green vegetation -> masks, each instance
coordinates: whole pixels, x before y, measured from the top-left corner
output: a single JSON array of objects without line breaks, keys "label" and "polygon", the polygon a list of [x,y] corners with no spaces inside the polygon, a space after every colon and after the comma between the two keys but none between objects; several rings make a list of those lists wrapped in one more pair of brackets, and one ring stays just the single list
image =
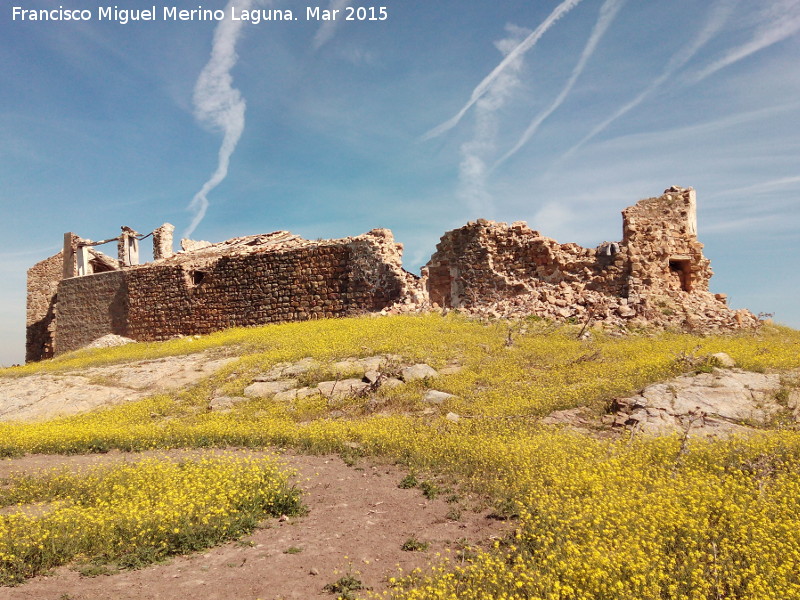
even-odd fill
[{"label": "green vegetation", "polygon": [[403,551],[416,552],[423,552],[427,550],[429,546],[429,543],[420,541],[416,537],[412,535],[402,544],[401,548]]},{"label": "green vegetation", "polygon": [[439,494],[440,490],[437,485],[427,480],[420,483],[420,488],[424,496],[428,499],[432,500],[436,498]]},{"label": "green vegetation", "polygon": [[323,590],[336,595],[339,600],[356,600],[355,592],[365,589],[361,581],[353,574],[349,573],[336,581],[324,586]]},{"label": "green vegetation", "polygon": [[410,473],[405,476],[401,480],[398,484],[398,487],[402,489],[408,489],[416,487],[419,483],[416,477],[413,473]]}]

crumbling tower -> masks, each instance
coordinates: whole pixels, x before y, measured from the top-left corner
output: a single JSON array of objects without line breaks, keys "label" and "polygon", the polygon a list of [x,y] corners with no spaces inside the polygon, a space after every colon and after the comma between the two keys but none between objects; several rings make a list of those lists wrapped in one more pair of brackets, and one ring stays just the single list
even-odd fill
[{"label": "crumbling tower", "polygon": [[623,239],[621,244],[627,251],[628,271],[627,284],[627,296],[633,297],[665,291],[706,292],[712,272],[709,260],[702,255],[703,244],[697,240],[696,192],[691,188],[672,186],[661,196],[643,200],[623,211]]}]

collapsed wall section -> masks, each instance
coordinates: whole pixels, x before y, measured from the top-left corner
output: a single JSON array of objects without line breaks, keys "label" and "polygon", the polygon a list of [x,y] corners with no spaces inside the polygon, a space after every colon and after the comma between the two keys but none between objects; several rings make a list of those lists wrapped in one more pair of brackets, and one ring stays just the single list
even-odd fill
[{"label": "collapsed wall section", "polygon": [[354,298],[362,298],[362,310],[379,311],[397,302],[411,302],[419,287],[418,282],[419,278],[402,268],[403,245],[395,242],[390,229],[372,229],[367,234],[351,239],[347,244],[349,255],[348,286],[349,294]]},{"label": "collapsed wall section", "polygon": [[598,290],[608,294],[622,295],[624,287],[625,264],[616,253],[608,257],[594,249],[585,248],[573,243],[561,244],[531,229],[523,222],[516,222],[510,225],[479,219],[460,228],[446,233],[441,239],[436,252],[423,270],[430,301],[442,307],[453,308],[468,308],[520,295],[542,292],[550,296],[549,291],[564,284],[580,289]]},{"label": "collapsed wall section", "polygon": [[592,249],[573,244],[561,244],[529,228],[524,222],[500,223],[480,219],[443,235],[435,253],[423,270],[423,280],[431,303],[440,307],[461,309],[498,316],[523,316],[530,314],[561,320],[571,319],[581,321],[602,320],[616,326],[638,321],[642,324],[678,325],[691,329],[726,329],[752,325],[756,318],[747,311],[732,311],[725,304],[724,296],[709,293],[710,262],[702,253],[703,245],[697,240],[696,199],[694,189],[673,186],[658,197],[644,199],[623,212],[623,239],[619,242],[605,242]]}]

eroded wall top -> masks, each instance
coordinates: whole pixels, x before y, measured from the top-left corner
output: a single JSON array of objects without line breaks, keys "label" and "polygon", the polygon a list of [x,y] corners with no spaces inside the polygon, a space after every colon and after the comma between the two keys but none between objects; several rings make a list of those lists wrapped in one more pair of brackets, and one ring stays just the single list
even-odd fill
[{"label": "eroded wall top", "polygon": [[724,295],[709,294],[710,262],[702,253],[703,246],[697,239],[696,195],[693,189],[673,186],[657,197],[645,199],[623,211],[623,236],[619,242],[605,242],[592,250],[573,243],[561,244],[518,222],[509,225],[480,219],[443,235],[422,275],[431,301],[436,306],[519,316],[532,313],[555,319],[610,319],[620,324],[636,319],[655,324],[695,322],[699,328],[704,323],[725,328],[749,324],[753,317],[748,311],[737,313],[726,308]]},{"label": "eroded wall top", "polygon": [[[37,360],[91,341],[84,338],[105,332],[145,339],[163,339],[180,334],[205,333],[230,326],[343,315],[361,311],[412,311],[434,306],[508,316],[535,314],[554,319],[599,320],[618,325],[639,321],[654,324],[687,324],[725,328],[746,326],[755,318],[748,312],[728,310],[723,295],[709,294],[710,264],[697,237],[696,195],[693,189],[673,186],[657,197],[645,199],[622,211],[622,239],[589,249],[573,243],[562,244],[528,227],[525,222],[499,223],[480,219],[444,234],[420,279],[402,269],[402,249],[388,229],[375,229],[360,236],[331,240],[308,240],[284,231],[235,238],[218,243],[182,240],[183,252],[172,252],[173,225],[167,224],[144,236],[125,226],[120,236],[97,243],[67,233],[63,252],[30,268],[28,288],[28,360]],[[139,265],[139,241],[153,235],[153,261]],[[118,244],[118,261],[99,252],[95,247],[112,241]]]}]

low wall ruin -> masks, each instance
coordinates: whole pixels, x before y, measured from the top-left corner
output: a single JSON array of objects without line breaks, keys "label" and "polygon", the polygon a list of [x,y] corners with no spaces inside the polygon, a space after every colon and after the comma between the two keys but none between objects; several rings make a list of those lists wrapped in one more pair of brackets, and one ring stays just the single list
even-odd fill
[{"label": "low wall ruin", "polygon": [[703,245],[697,239],[695,190],[673,186],[658,197],[645,199],[623,211],[623,236],[620,242],[604,242],[596,248],[585,248],[573,243],[561,244],[529,228],[524,222],[500,223],[480,219],[445,234],[423,272],[423,280],[431,302],[441,307],[505,316],[522,316],[533,314],[553,319],[585,322],[592,319],[619,325],[630,323],[683,326],[690,329],[724,329],[751,325],[755,318],[747,311],[732,311],[726,305],[724,295],[709,293],[710,262],[702,253]]},{"label": "low wall ruin", "polygon": [[[162,340],[181,335],[204,334],[230,327],[351,315],[366,312],[400,312],[442,307],[491,316],[522,317],[533,314],[552,319],[587,323],[599,320],[613,326],[654,325],[710,330],[750,326],[757,320],[749,311],[728,309],[724,295],[712,295],[707,288],[712,272],[697,237],[695,191],[671,186],[662,196],[645,199],[623,211],[623,240],[588,249],[573,243],[561,244],[518,221],[510,225],[481,219],[444,234],[419,278],[401,269],[402,248],[387,229],[376,229],[360,236],[333,240],[307,241],[286,231],[233,239],[216,244],[182,240],[183,252],[172,252],[172,226],[167,223],[153,232],[154,261],[138,266],[139,241],[146,237],[125,226],[120,237],[95,243],[67,233],[64,251],[38,263],[28,271],[28,300],[26,361],[39,360],[84,346],[105,334],[115,334],[141,341]],[[101,254],[94,246],[117,241],[119,261]]]},{"label": "low wall ruin", "polygon": [[106,334],[120,335],[139,341],[163,340],[182,335],[205,334],[229,327],[342,316],[382,310],[404,297],[417,278],[400,267],[402,247],[394,242],[390,230],[376,229],[358,237],[311,242],[285,232],[236,239],[177,254],[142,265],[131,265],[116,270],[62,279],[52,286],[57,263],[59,279],[62,252],[29,272],[29,310],[33,310],[51,290],[52,315],[46,332],[38,333],[42,325],[29,326],[28,360],[37,360],[79,348]]}]

